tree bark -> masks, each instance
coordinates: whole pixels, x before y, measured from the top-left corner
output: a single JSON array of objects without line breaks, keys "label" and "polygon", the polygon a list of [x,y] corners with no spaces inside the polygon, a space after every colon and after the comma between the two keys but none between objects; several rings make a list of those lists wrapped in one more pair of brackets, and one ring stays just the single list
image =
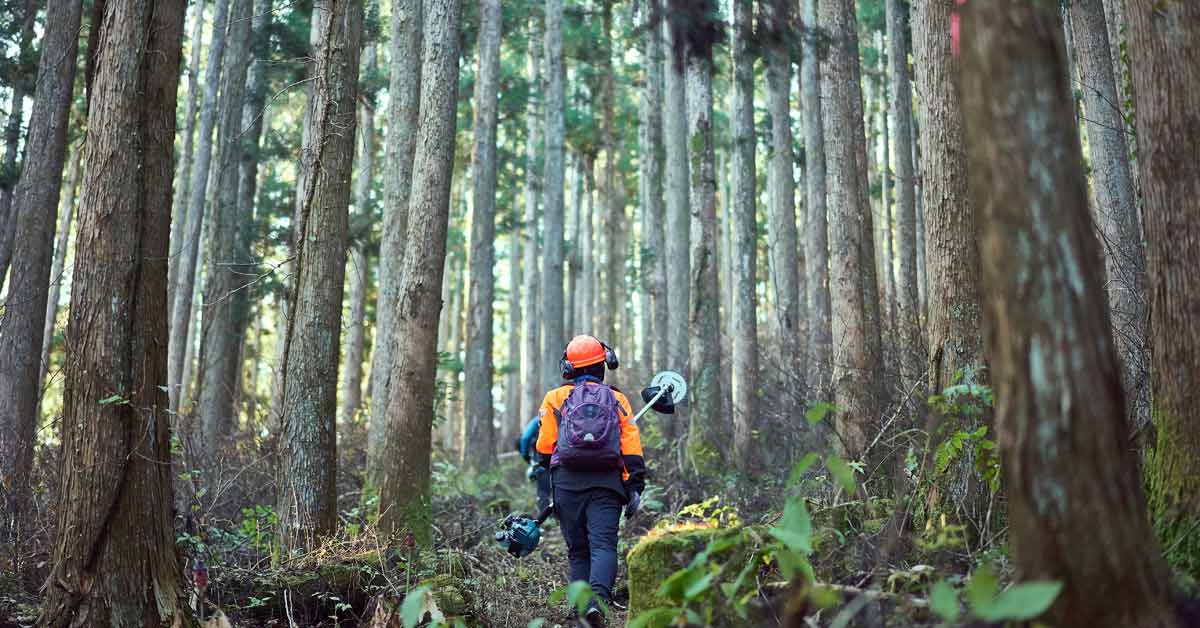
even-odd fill
[{"label": "tree bark", "polygon": [[380,456],[388,424],[387,409],[396,350],[395,318],[399,303],[400,270],[407,248],[406,239],[414,157],[419,128],[418,117],[421,94],[421,69],[423,14],[422,0],[394,0],[392,4],[391,31],[391,60],[387,134],[384,160],[393,171],[384,178],[384,210],[379,267],[379,282],[376,309],[375,348],[372,355],[367,460],[369,482],[377,483],[382,463]]},{"label": "tree bark", "polygon": [[495,465],[496,440],[492,394],[493,373],[493,317],[495,247],[496,150],[497,107],[500,58],[501,9],[500,0],[484,0],[481,4],[481,24],[478,37],[479,63],[475,85],[474,104],[475,117],[474,126],[475,141],[472,159],[473,185],[473,218],[471,225],[469,320],[467,331],[465,377],[470,384],[464,388],[466,436],[461,454],[462,464],[474,469],[488,469]]},{"label": "tree bark", "polygon": [[806,230],[804,242],[809,328],[807,347],[809,367],[805,378],[814,398],[829,398],[830,375],[832,371],[832,344],[827,207],[826,155],[822,117],[819,34],[817,30],[817,12],[818,0],[804,0],[802,21],[804,28],[800,79],[806,165]]},{"label": "tree bark", "polygon": [[167,394],[160,387],[166,376],[167,262],[176,124],[176,104],[185,4],[180,0],[108,0],[98,41],[86,146],[95,160],[85,173],[74,278],[64,400],[60,492],[54,562],[37,626],[49,627],[82,626],[146,628],[193,625],[185,606],[171,520],[170,425]]},{"label": "tree bark", "polygon": [[[24,76],[23,68],[18,68],[18,75],[12,86],[12,98],[4,137],[5,149],[3,161],[0,165],[0,290],[4,287],[14,250],[19,218],[14,204],[15,188],[19,178],[18,165],[21,130],[24,119],[24,100],[28,96],[30,76]],[[26,0],[19,37],[18,59],[22,64],[34,56],[34,28],[39,7],[39,0]]]},{"label": "tree bark", "polygon": [[[745,472],[751,469],[754,430],[756,429],[758,384],[757,299],[757,241],[754,106],[754,56],[751,50],[753,6],[751,0],[733,0],[733,86],[731,120],[733,138],[732,165],[733,191],[730,210],[732,245],[730,252],[733,272],[731,291],[733,296],[732,319],[733,352],[732,357],[733,446],[737,466]],[[796,267],[794,236],[795,217],[793,205],[789,201],[775,202],[781,184],[788,186],[787,198],[791,197],[790,141],[783,159],[787,160],[787,182],[774,180],[779,174],[774,163],[769,171],[775,184],[771,205],[771,228],[777,226],[776,215],[780,204],[786,203],[783,220],[793,225],[793,244],[788,250],[792,255],[787,272],[790,276],[790,288],[794,299]],[[787,88],[782,93],[786,110]],[[786,113],[782,124],[789,123]],[[785,57],[785,67],[791,64]]]},{"label": "tree bark", "polygon": [[503,427],[501,432],[502,436],[498,443],[500,450],[507,450],[514,439],[519,437],[525,425],[526,415],[522,408],[521,335],[523,317],[521,293],[523,282],[521,235],[516,209],[512,209],[512,219],[508,234],[509,266],[508,305],[508,322],[506,355],[506,366],[508,370],[505,383],[505,410],[501,423]]},{"label": "tree bark", "polygon": [[[541,352],[541,275],[539,265],[537,229],[538,221],[538,202],[542,195],[539,156],[542,145],[541,128],[542,114],[539,98],[529,98],[526,111],[525,189],[523,231],[524,281],[523,299],[524,307],[524,331],[522,337],[522,399],[523,421],[538,410],[540,400],[539,395],[542,382],[541,370],[544,358]],[[533,94],[542,93],[541,69],[542,47],[538,44],[540,36],[536,22],[529,35],[529,69]]]},{"label": "tree bark", "polygon": [[[913,19],[914,55],[919,98],[921,173],[927,272],[927,325],[929,390],[936,395],[955,382],[986,384],[980,296],[980,257],[976,241],[975,209],[967,188],[967,165],[959,87],[959,61],[952,53],[948,34],[954,0],[933,0],[915,3]],[[942,494],[964,523],[979,527],[987,514],[986,490],[974,468],[974,454],[968,447],[948,473]],[[961,423],[954,417],[930,413],[928,428],[931,452],[958,431],[972,431],[978,427],[976,421]]]},{"label": "tree bark", "polygon": [[664,76],[662,42],[658,26],[663,14],[660,0],[649,0],[643,42],[645,72],[642,98],[640,102],[639,144],[641,151],[639,158],[639,187],[642,198],[642,207],[646,217],[643,235],[641,271],[647,280],[646,289],[650,297],[651,319],[644,343],[651,359],[646,362],[652,372],[671,367],[667,359],[670,354],[669,293],[667,278],[668,257],[666,248],[663,170],[664,166],[663,87]]},{"label": "tree bark", "polygon": [[833,362],[833,388],[837,408],[836,428],[848,455],[855,459],[866,449],[868,432],[878,415],[878,351],[879,336],[878,317],[872,317],[869,308],[878,306],[874,268],[870,205],[865,189],[865,138],[863,117],[855,115],[862,103],[858,77],[858,41],[853,3],[849,0],[826,0],[819,8],[819,24],[833,42],[821,65],[822,100],[830,106],[823,107],[823,122],[827,151],[827,159],[832,321],[832,336],[840,349]]},{"label": "tree bark", "polygon": [[198,409],[201,446],[216,452],[239,425],[236,398],[242,363],[238,354],[248,326],[250,305],[246,284],[257,269],[250,259],[250,243],[243,238],[249,234],[241,227],[246,220],[242,214],[253,212],[253,206],[239,207],[239,180],[243,141],[243,114],[246,81],[250,58],[252,2],[242,0],[232,8],[223,64],[219,126],[217,132],[217,192],[210,221],[205,288],[201,313],[201,342],[198,357]]},{"label": "tree bark", "polygon": [[896,332],[899,343],[901,373],[907,389],[920,379],[923,373],[925,351],[920,324],[920,303],[917,257],[916,220],[912,136],[912,97],[908,66],[909,44],[908,6],[901,0],[887,0],[886,9],[888,40],[891,107],[895,123],[894,133],[896,250],[898,263]]},{"label": "tree bark", "polygon": [[563,324],[563,288],[564,174],[565,64],[563,50],[563,0],[545,0],[545,47],[546,79],[545,98],[544,225],[543,294],[542,383],[547,388],[553,388],[560,380],[557,365],[567,339]]},{"label": "tree bark", "polygon": [[[690,299],[690,247],[691,215],[689,207],[690,178],[689,173],[686,89],[683,32],[686,27],[668,0],[663,32],[667,52],[664,56],[664,102],[663,121],[666,210],[665,246],[668,309],[667,356],[668,368],[680,371],[688,379],[690,335],[688,331]],[[677,443],[688,424],[689,409],[677,408],[675,420],[667,422],[667,437]],[[676,461],[682,466],[684,448],[678,448]]]},{"label": "tree bark", "polygon": [[893,267],[894,252],[892,233],[891,201],[892,179],[890,160],[890,131],[888,114],[890,86],[888,80],[888,62],[884,41],[884,32],[876,30],[874,36],[874,42],[879,55],[879,87],[876,114],[879,127],[878,135],[879,145],[879,167],[878,172],[881,191],[877,227],[880,237],[878,257],[879,279],[881,299],[881,310],[884,328],[891,332],[895,329],[896,294]]},{"label": "tree bark", "polygon": [[197,272],[213,148],[213,134],[216,123],[219,87],[226,43],[226,35],[230,26],[228,17],[230,0],[216,0],[213,29],[205,72],[203,96],[200,114],[199,137],[196,145],[187,202],[186,219],[182,231],[173,236],[179,240],[176,277],[178,283],[169,287],[175,296],[171,299],[169,327],[170,333],[168,370],[168,386],[171,412],[178,411],[183,397],[186,345],[192,336],[191,329],[193,297]]},{"label": "tree bark", "polygon": [[81,165],[86,147],[81,143],[74,151],[70,158],[65,181],[62,187],[63,193],[58,210],[58,224],[55,234],[54,254],[50,272],[50,280],[43,331],[41,353],[41,371],[38,383],[39,405],[50,366],[50,356],[58,314],[58,307],[65,278],[66,257],[81,179]]},{"label": "tree bark", "polygon": [[1200,364],[1200,280],[1195,271],[1200,263],[1200,225],[1195,221],[1200,193],[1200,177],[1195,168],[1200,152],[1200,7],[1193,3],[1156,4],[1142,1],[1128,3],[1139,153],[1148,253],[1153,385],[1157,443],[1149,468],[1152,520],[1173,567],[1193,577],[1200,573],[1200,414],[1200,401],[1195,384],[1195,373]]},{"label": "tree bark", "polygon": [[426,0],[422,78],[423,86],[419,118],[421,133],[414,159],[408,238],[412,245],[403,262],[396,333],[398,355],[406,356],[404,361],[395,364],[388,408],[389,423],[385,443],[385,467],[380,486],[380,528],[385,531],[409,530],[423,543],[429,540],[430,515],[431,431],[435,390],[437,325],[449,213],[451,179],[454,160],[455,117],[458,93],[459,24],[461,7],[458,0]]},{"label": "tree bark", "polygon": [[355,148],[359,61],[363,19],[363,4],[350,0],[316,0],[313,9],[313,78],[305,120],[307,128],[296,211],[294,279],[284,361],[282,423],[283,433],[278,482],[279,537],[283,548],[312,548],[320,538],[334,533],[337,521],[336,496],[336,395],[351,169]]},{"label": "tree bark", "polygon": [[1102,0],[1071,0],[1070,11],[1076,66],[1079,72],[1095,199],[1093,213],[1101,239],[1107,276],[1107,288],[1117,354],[1122,366],[1122,377],[1130,422],[1139,430],[1149,421],[1149,369],[1145,332],[1146,323],[1145,260],[1125,133],[1113,68]]},{"label": "tree bark", "polygon": [[1175,626],[1167,585],[1169,577],[1145,516],[1145,501],[1133,451],[1128,447],[1120,369],[1111,338],[1111,324],[1103,299],[1100,256],[1089,218],[1086,190],[1057,6],[1034,3],[977,3],[964,14],[964,107],[969,145],[970,192],[981,209],[989,347],[993,360],[1000,450],[1009,510],[1010,542],[1020,577],[1057,580],[1064,585],[1047,618],[1051,624],[1068,628],[1100,625]]},{"label": "tree bark", "polygon": [[195,4],[190,41],[190,60],[186,69],[188,81],[187,107],[184,123],[181,158],[176,168],[174,201],[171,230],[175,237],[171,238],[170,249],[168,287],[168,312],[172,311],[178,283],[179,259],[182,242],[181,234],[186,223],[187,200],[190,195],[191,174],[194,149],[195,130],[200,91],[198,83],[199,79],[204,25],[204,11],[207,5],[207,0],[203,0]]},{"label": "tree bark", "polygon": [[44,369],[40,361],[52,263],[56,215],[66,157],[68,129],[76,68],[81,7],[78,2],[54,0],[48,6],[42,57],[39,62],[22,175],[15,188],[12,211],[16,219],[16,235],[7,300],[0,312],[0,389],[0,490],[5,508],[0,524],[0,537],[17,547],[21,542],[25,506],[31,494],[29,480],[38,422],[39,383]]},{"label": "tree bark", "polygon": [[619,182],[617,172],[620,157],[614,110],[617,86],[613,63],[612,0],[601,0],[602,26],[603,31],[600,62],[601,79],[602,139],[605,155],[602,187],[604,203],[601,213],[606,242],[604,248],[604,307],[600,308],[601,317],[600,332],[608,343],[614,343],[618,337],[633,341],[632,330],[622,323],[628,311],[625,282],[625,269],[627,253],[627,220],[622,186]]},{"label": "tree bark", "polygon": [[716,247],[716,191],[717,179],[712,122],[713,104],[712,80],[713,72],[712,43],[717,26],[714,22],[715,2],[705,0],[701,6],[689,9],[695,12],[684,36],[676,39],[676,45],[684,45],[683,56],[685,62],[689,172],[691,176],[689,203],[693,210],[691,230],[689,341],[689,389],[692,393],[688,447],[689,458],[694,470],[711,472],[725,452],[731,430],[725,419],[720,333],[718,274]]}]

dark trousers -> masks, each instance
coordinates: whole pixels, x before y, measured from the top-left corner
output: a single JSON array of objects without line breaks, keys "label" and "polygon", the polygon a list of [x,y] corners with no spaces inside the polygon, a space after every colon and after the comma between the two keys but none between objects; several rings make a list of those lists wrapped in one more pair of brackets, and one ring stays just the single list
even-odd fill
[{"label": "dark trousers", "polygon": [[537,514],[543,512],[549,505],[551,501],[551,478],[549,472],[538,473],[535,479],[536,483],[537,501]]},{"label": "dark trousers", "polygon": [[598,488],[575,491],[555,488],[555,508],[568,550],[570,581],[588,581],[597,596],[606,602],[610,601],[617,570],[617,545],[619,521],[622,507],[620,497],[610,489]]}]

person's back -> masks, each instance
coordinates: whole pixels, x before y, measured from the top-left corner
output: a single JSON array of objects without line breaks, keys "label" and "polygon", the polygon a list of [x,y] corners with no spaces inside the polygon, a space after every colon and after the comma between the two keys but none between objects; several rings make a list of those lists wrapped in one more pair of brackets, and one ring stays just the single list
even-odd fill
[{"label": "person's back", "polygon": [[[605,368],[615,369],[619,363],[612,349],[590,336],[578,336],[569,343],[562,360],[562,375],[568,383],[547,393],[540,409],[540,427],[536,448],[540,464],[550,471],[556,513],[568,547],[571,580],[589,581],[596,595],[607,604],[610,600],[617,567],[616,544],[621,511],[628,503],[630,516],[636,509],[645,481],[645,467],[639,434],[629,401],[623,393],[604,384]],[[590,609],[588,617],[593,622],[600,618],[599,611]]]}]

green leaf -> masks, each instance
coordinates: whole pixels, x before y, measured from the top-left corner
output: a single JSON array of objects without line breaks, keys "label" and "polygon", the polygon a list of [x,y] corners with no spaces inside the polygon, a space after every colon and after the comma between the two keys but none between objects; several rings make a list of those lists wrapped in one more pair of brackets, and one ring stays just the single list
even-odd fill
[{"label": "green leaf", "polygon": [[835,410],[835,405],[825,402],[817,402],[810,407],[807,411],[805,417],[807,421],[810,425],[814,425],[820,422],[830,413]]},{"label": "green leaf", "polygon": [[953,622],[958,618],[960,611],[958,595],[955,589],[944,579],[934,584],[930,597],[930,606],[934,613],[947,622]]},{"label": "green leaf", "polygon": [[[405,628],[413,628],[419,624],[430,610],[427,598],[432,599],[431,589],[427,586],[421,586],[407,593],[402,603],[400,611],[402,621]],[[432,610],[437,611],[435,603]]]},{"label": "green leaf", "polygon": [[857,484],[854,475],[853,469],[842,459],[834,454],[826,457],[826,466],[832,476],[842,487],[847,493],[852,495],[857,492]]},{"label": "green leaf", "polygon": [[976,570],[965,588],[966,598],[972,610],[976,615],[981,616],[988,612],[995,602],[998,589],[998,582],[990,567],[985,565]]},{"label": "green leaf", "polygon": [[706,571],[703,565],[693,565],[684,569],[677,571],[662,582],[659,591],[659,595],[678,603],[682,603],[686,598],[686,592],[690,590],[694,584],[704,578]]},{"label": "green leaf", "polygon": [[543,618],[536,618],[531,620],[527,626],[527,628],[541,628],[547,621]]},{"label": "green leaf", "polygon": [[794,466],[789,475],[787,482],[787,487],[791,488],[798,485],[804,474],[818,459],[817,453],[810,453],[805,456]]},{"label": "green leaf", "polygon": [[588,582],[584,581],[573,581],[566,588],[566,596],[569,603],[581,616],[586,611],[588,604],[594,596],[593,590]]},{"label": "green leaf", "polygon": [[992,604],[985,609],[979,609],[974,612],[979,618],[990,622],[1013,621],[1028,621],[1044,613],[1051,605],[1060,593],[1063,587],[1062,583],[1055,581],[1031,581],[1015,585],[996,596]]},{"label": "green leaf", "polygon": [[679,617],[682,613],[682,609],[674,608],[659,607],[643,612],[627,623],[627,628],[665,628],[675,623],[675,619]]},{"label": "green leaf", "polygon": [[808,582],[815,582],[815,575],[806,555],[788,550],[784,550],[776,553],[775,558],[785,579],[792,580],[797,573],[803,574]]},{"label": "green leaf", "polygon": [[788,500],[785,506],[783,515],[778,525],[770,529],[769,533],[788,547],[792,551],[807,555],[812,553],[812,525],[811,518],[801,497]]},{"label": "green leaf", "polygon": [[716,574],[710,571],[700,578],[690,583],[684,591],[684,598],[687,602],[693,600],[705,593],[711,586]]},{"label": "green leaf", "polygon": [[118,393],[106,398],[99,401],[99,405],[109,405],[123,401],[122,397]]}]

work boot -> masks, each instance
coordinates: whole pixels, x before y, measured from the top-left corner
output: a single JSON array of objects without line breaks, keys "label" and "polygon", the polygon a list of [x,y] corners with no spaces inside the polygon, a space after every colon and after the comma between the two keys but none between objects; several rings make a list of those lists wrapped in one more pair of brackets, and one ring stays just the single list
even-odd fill
[{"label": "work boot", "polygon": [[606,628],[606,620],[604,612],[597,601],[594,598],[589,604],[584,616],[584,625],[590,628]]}]

